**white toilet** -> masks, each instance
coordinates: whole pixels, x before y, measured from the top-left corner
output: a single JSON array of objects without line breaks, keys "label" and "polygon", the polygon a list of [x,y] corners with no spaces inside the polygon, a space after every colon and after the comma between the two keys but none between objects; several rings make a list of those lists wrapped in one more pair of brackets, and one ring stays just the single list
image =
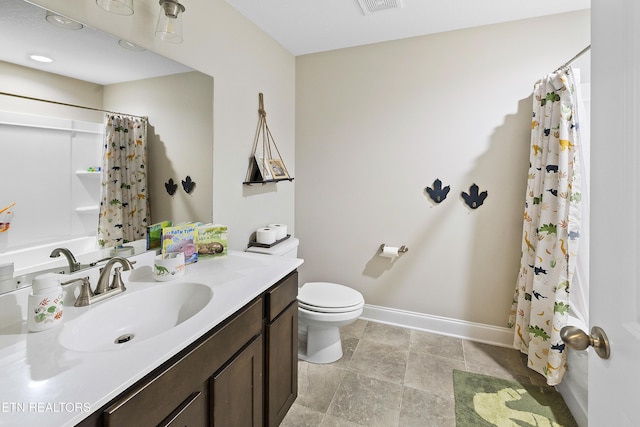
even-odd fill
[{"label": "white toilet", "polygon": [[[299,359],[318,364],[331,363],[340,359],[343,354],[340,337],[339,328],[355,321],[363,313],[364,299],[361,293],[355,290],[339,284],[323,282],[310,282],[303,285],[299,290],[298,297],[298,325],[299,347],[298,355]],[[248,247],[247,252],[260,253],[270,255],[296,257],[299,240],[292,237],[270,248],[256,247]]]}]

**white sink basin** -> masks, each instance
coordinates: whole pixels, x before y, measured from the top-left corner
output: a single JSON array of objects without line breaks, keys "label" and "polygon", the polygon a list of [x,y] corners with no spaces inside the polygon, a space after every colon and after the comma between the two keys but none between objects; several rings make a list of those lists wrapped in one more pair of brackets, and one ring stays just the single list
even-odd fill
[{"label": "white sink basin", "polygon": [[208,286],[197,283],[172,282],[164,284],[155,283],[142,290],[128,291],[99,303],[69,323],[65,323],[59,337],[60,344],[70,350],[86,352],[113,351],[124,349],[165,332],[194,316],[207,305],[213,296],[213,292]]}]

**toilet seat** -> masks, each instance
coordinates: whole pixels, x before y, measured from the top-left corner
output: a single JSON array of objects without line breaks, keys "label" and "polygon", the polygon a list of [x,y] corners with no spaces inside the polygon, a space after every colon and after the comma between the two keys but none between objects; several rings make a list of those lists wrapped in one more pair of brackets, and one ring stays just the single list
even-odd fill
[{"label": "toilet seat", "polygon": [[361,293],[355,290],[339,284],[324,282],[308,282],[299,289],[298,298],[298,304],[300,308],[316,312],[325,313],[340,313],[356,311],[362,308],[364,304],[364,299]]},{"label": "toilet seat", "polygon": [[349,312],[356,311],[362,308],[365,302],[352,306],[344,307],[333,307],[335,308],[322,307],[306,304],[299,301],[297,306],[301,309],[321,313],[345,313]]}]

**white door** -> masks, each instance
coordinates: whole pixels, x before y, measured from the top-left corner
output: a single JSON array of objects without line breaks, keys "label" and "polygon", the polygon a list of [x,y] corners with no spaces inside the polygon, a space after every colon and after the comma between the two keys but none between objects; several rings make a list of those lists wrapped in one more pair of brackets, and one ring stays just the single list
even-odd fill
[{"label": "white door", "polygon": [[640,24],[640,7],[636,0],[592,0],[592,18],[591,181],[590,327],[599,326],[605,331],[610,341],[611,353],[609,360],[600,359],[593,350],[589,349],[588,408],[589,427],[640,426],[640,150]]}]

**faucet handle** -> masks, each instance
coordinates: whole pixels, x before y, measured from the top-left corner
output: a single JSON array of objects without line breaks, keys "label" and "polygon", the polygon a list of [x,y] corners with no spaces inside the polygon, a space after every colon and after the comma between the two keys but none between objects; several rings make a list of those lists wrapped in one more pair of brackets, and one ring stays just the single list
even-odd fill
[{"label": "faucet handle", "polygon": [[65,282],[61,283],[61,285],[67,285],[72,283],[81,281],[82,282],[79,295],[75,301],[74,306],[81,307],[89,305],[91,301],[91,297],[93,297],[94,293],[91,288],[91,287],[88,275],[87,277],[73,279]]},{"label": "faucet handle", "polygon": [[124,282],[122,281],[121,274],[121,267],[115,267],[114,269],[114,273],[112,282],[110,286],[110,289],[120,289],[123,293],[126,289]]}]

